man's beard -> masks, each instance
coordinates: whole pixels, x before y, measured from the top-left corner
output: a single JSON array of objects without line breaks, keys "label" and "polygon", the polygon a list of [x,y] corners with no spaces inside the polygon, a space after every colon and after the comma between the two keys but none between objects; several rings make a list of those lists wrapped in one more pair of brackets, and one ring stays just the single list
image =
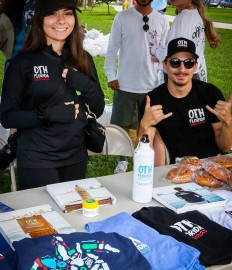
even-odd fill
[{"label": "man's beard", "polygon": [[[184,81],[179,82],[175,80],[173,80],[173,83],[178,86],[183,86],[187,84],[189,82],[182,82]],[[179,75],[190,75],[186,72],[178,71],[176,72],[173,73],[173,74],[178,76]]]},{"label": "man's beard", "polygon": [[154,0],[150,0],[148,3],[144,4],[140,3],[140,1],[138,0],[136,0],[136,3],[140,6],[145,7],[149,5],[150,5],[150,3]]}]

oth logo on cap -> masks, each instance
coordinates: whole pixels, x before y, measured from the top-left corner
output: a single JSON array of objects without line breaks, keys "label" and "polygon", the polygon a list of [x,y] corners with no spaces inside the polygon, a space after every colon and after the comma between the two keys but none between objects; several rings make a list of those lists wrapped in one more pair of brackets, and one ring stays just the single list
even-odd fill
[{"label": "oth logo on cap", "polygon": [[178,40],[177,47],[188,47],[188,44],[186,40]]}]

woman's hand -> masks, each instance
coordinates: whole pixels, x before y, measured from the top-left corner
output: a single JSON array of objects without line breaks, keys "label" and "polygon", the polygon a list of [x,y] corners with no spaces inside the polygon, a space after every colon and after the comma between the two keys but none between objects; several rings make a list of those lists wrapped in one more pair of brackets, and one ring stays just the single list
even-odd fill
[{"label": "woman's hand", "polygon": [[68,72],[68,68],[65,68],[62,73],[62,77],[66,79],[67,74]]},{"label": "woman's hand", "polygon": [[60,123],[64,124],[73,122],[77,117],[79,113],[79,104],[74,104],[74,100],[70,102],[66,102],[53,105],[49,107],[44,107],[46,106],[41,105],[38,111],[38,117],[48,126],[49,126],[54,123]]},{"label": "woman's hand", "polygon": [[72,102],[66,102],[63,104],[68,105],[69,105],[74,104],[74,105],[75,107],[75,118],[76,120],[78,113],[79,115],[79,104],[75,104],[74,103],[74,101],[70,101]]}]

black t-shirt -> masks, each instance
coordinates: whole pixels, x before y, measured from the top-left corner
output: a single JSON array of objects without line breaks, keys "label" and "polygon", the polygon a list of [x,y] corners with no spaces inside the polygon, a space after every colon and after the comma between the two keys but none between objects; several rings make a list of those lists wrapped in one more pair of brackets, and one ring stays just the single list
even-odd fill
[{"label": "black t-shirt", "polygon": [[181,214],[177,214],[171,210],[164,207],[145,207],[134,213],[132,216],[147,225],[153,228],[162,234],[169,235],[182,242],[194,247],[200,251],[200,261],[203,265],[207,266],[232,263],[232,231],[210,220],[209,218],[197,211],[192,211]]},{"label": "black t-shirt", "polygon": [[206,104],[214,108],[218,100],[225,100],[220,90],[214,85],[193,79],[192,89],[186,97],[182,98],[175,98],[168,91],[166,83],[161,85],[149,93],[151,101],[151,106],[161,104],[164,114],[171,112],[174,114],[170,117],[163,120],[158,124],[156,126],[169,152],[171,163],[174,163],[176,157],[191,156],[196,156],[200,158],[203,158],[216,155],[221,152],[217,146],[213,129],[211,125],[213,123],[219,122],[218,118],[206,109]]}]

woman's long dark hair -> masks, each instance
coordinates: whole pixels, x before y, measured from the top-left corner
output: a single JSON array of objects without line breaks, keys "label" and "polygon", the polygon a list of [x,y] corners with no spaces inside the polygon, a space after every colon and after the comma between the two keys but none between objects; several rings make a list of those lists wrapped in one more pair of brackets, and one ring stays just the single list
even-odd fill
[{"label": "woman's long dark hair", "polygon": [[[72,32],[66,41],[70,48],[71,56],[70,63],[72,67],[80,71],[94,79],[93,75],[91,71],[88,58],[89,58],[88,54],[83,48],[83,37],[80,31],[79,26],[79,22],[75,11],[74,10],[75,23],[74,28]],[[45,15],[41,13],[35,13],[32,19],[30,27],[28,31],[24,46],[20,53],[31,52],[35,53],[40,51],[44,49],[47,45],[46,37],[43,28],[43,24]]]}]

